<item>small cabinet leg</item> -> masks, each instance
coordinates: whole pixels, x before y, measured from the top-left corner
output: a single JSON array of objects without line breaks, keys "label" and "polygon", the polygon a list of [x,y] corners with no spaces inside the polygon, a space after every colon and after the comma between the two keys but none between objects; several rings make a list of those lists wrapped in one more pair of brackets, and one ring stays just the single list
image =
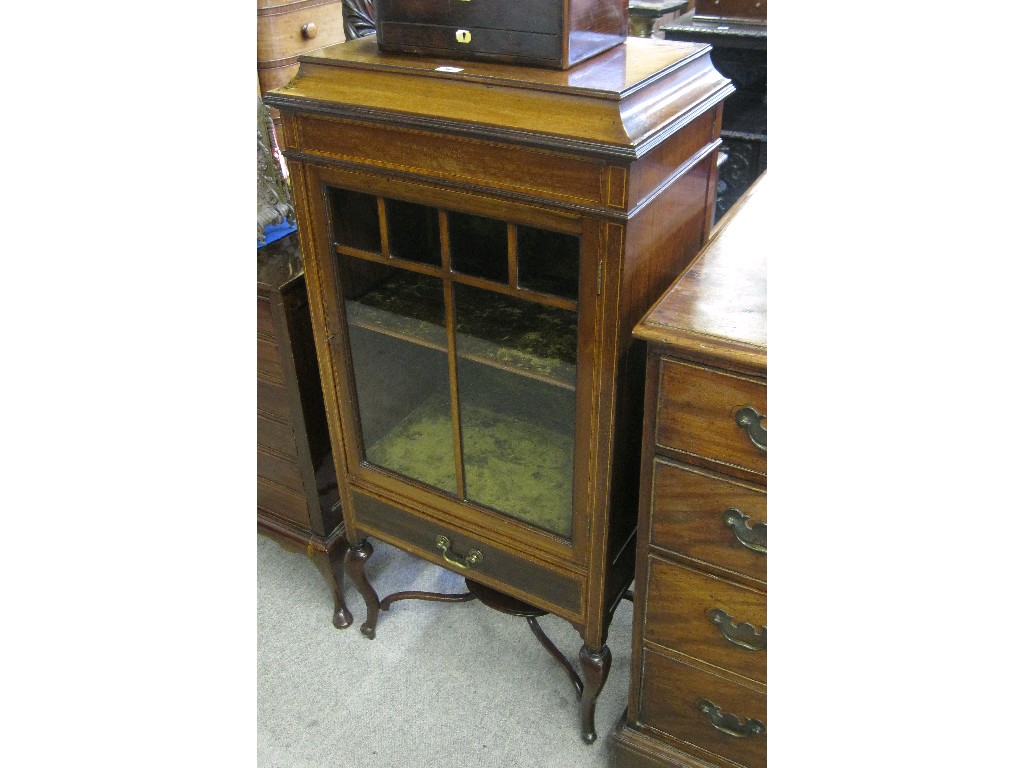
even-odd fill
[{"label": "small cabinet leg", "polygon": [[366,621],[360,627],[361,632],[367,637],[371,639],[375,638],[375,629],[379,614],[380,602],[378,596],[366,576],[365,571],[365,564],[373,552],[373,547],[365,538],[363,541],[350,546],[345,556],[345,570],[365,602],[367,613]]},{"label": "small cabinet leg", "polygon": [[348,547],[347,542],[342,541],[336,546],[328,548],[326,552],[320,551],[314,553],[307,549],[307,552],[332,589],[334,600],[334,613],[332,623],[336,628],[343,629],[351,625],[353,621],[353,617],[347,606],[343,593],[345,580],[344,575],[344,554]]},{"label": "small cabinet leg", "polygon": [[579,654],[584,683],[581,701],[581,731],[583,740],[588,744],[594,743],[596,739],[596,733],[594,723],[594,717],[596,701],[607,679],[611,663],[611,654],[606,644],[598,651],[590,648],[584,644],[581,648]]}]

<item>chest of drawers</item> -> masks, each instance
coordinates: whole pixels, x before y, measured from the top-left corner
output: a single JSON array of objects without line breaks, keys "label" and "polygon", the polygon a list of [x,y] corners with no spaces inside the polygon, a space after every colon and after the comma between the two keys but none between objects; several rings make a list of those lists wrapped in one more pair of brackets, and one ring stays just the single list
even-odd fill
[{"label": "chest of drawers", "polygon": [[696,260],[636,327],[635,336],[648,342],[647,378],[630,697],[626,715],[614,738],[617,766],[706,766],[764,768],[767,759],[766,566],[767,393],[766,264],[758,236],[763,232],[766,179],[763,175],[723,222]]},{"label": "chest of drawers", "polygon": [[335,599],[334,624],[340,628],[348,626],[352,619],[343,597],[343,557],[347,547],[314,345],[305,283],[297,235],[291,234],[257,250],[257,530],[289,549],[305,552],[325,576]]},{"label": "chest of drawers", "polygon": [[565,69],[625,41],[628,24],[627,0],[455,0],[378,0],[376,7],[378,24],[377,39],[382,51],[473,59],[482,59]]}]

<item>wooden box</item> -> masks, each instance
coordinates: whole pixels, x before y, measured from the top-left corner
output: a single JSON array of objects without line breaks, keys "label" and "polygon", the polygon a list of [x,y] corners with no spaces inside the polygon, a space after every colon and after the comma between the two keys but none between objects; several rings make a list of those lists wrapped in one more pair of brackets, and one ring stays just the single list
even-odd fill
[{"label": "wooden box", "polygon": [[470,0],[377,0],[377,39],[380,50],[444,57],[488,60],[565,69],[624,42],[628,27],[628,0]]}]

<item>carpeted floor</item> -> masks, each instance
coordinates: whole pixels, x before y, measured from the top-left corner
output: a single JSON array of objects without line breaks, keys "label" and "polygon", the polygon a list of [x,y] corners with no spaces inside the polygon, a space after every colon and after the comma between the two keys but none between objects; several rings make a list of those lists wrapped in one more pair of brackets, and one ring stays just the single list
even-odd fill
[{"label": "carpeted floor", "polygon": [[[492,767],[580,768],[611,765],[609,737],[627,705],[632,604],[622,602],[608,632],[613,666],[596,708],[597,743],[587,747],[579,736],[579,708],[569,678],[534,638],[525,620],[496,613],[476,601],[456,605],[403,600],[381,615],[375,640],[366,639],[357,628],[366,616],[361,598],[350,585],[345,593],[356,622],[344,631],[331,625],[332,602],[328,586],[310,560],[258,535],[257,565],[258,625],[258,767],[263,768],[423,767],[446,764]],[[380,596],[410,589],[447,592],[464,592],[462,578],[373,539],[375,552],[366,569]],[[564,621],[548,615],[539,620],[546,633],[575,665],[581,637]]]}]

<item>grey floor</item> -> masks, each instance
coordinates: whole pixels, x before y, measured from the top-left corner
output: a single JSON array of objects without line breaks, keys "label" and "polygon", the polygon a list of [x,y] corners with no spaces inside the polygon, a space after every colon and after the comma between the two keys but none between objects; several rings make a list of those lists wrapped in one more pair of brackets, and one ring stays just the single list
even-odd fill
[{"label": "grey floor", "polygon": [[[610,766],[609,737],[627,705],[632,604],[622,602],[608,632],[613,664],[596,709],[597,742],[587,747],[579,736],[577,699],[566,674],[536,641],[524,619],[503,615],[475,602],[449,605],[419,601],[399,602],[381,616],[374,641],[366,638],[357,630],[365,615],[360,596],[348,586],[346,596],[356,622],[345,631],[333,628],[330,590],[317,569],[304,555],[285,550],[268,538],[257,536],[258,603],[258,767],[297,768],[356,766],[391,768],[453,764],[479,768],[521,766],[552,768]],[[375,552],[366,569],[380,596],[408,589],[461,593],[462,578],[375,540]],[[539,620],[546,633],[574,664],[582,639],[565,621],[547,615]]]}]

